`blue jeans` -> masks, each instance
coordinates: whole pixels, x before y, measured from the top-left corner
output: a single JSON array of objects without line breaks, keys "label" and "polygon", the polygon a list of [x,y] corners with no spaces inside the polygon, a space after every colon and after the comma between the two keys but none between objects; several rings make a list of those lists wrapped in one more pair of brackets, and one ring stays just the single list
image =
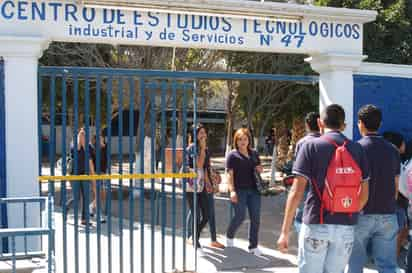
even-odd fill
[{"label": "blue jeans", "polygon": [[397,266],[396,249],[396,244],[398,228],[397,218],[396,214],[365,214],[359,216],[358,224],[355,227],[355,239],[353,251],[349,261],[349,269],[348,273],[362,273],[364,266],[368,260],[367,249],[368,244],[370,244],[370,253],[379,272],[380,273],[394,273]]},{"label": "blue jeans", "polygon": [[[211,241],[213,242],[217,241],[216,225],[215,218],[215,211],[214,194],[212,193],[207,193],[207,198],[209,215],[209,219],[208,224],[209,222],[209,228],[211,235]],[[186,217],[187,235],[188,239],[192,236],[192,232],[193,218],[192,211],[193,210],[189,209]]]},{"label": "blue jeans", "polygon": [[299,273],[342,273],[347,263],[352,251],[354,236],[354,226],[321,224],[312,224],[310,225],[302,224],[299,237],[298,261]]},{"label": "blue jeans", "polygon": [[238,196],[238,202],[235,204],[231,203],[234,209],[234,217],[232,218],[227,231],[227,238],[233,239],[237,230],[243,222],[245,218],[246,210],[246,206],[248,209],[250,219],[249,234],[249,249],[257,248],[258,244],[258,235],[260,223],[261,197],[256,189],[241,189],[236,191]]}]

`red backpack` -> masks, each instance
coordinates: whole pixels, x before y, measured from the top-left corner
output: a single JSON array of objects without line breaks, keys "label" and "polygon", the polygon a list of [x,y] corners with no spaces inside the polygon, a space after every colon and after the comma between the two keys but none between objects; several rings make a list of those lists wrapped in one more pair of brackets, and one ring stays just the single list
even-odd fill
[{"label": "red backpack", "polygon": [[360,206],[360,198],[361,186],[362,172],[359,166],[355,161],[346,147],[348,140],[347,140],[340,146],[332,140],[324,136],[324,139],[335,146],[336,148],[332,158],[329,163],[325,180],[325,183],[322,195],[316,183],[313,183],[316,191],[321,201],[320,223],[323,224],[323,210],[325,209],[331,213],[346,213],[350,214],[359,212]]}]

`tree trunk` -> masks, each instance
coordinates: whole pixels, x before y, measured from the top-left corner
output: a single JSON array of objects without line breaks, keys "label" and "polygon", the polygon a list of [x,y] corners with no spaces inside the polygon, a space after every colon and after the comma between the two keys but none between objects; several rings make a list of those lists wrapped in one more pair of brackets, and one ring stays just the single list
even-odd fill
[{"label": "tree trunk", "polygon": [[227,118],[226,139],[226,145],[225,156],[229,153],[232,148],[232,144],[233,138],[232,140],[233,124],[233,109],[234,91],[235,87],[233,81],[229,80],[228,82],[227,80],[229,94],[228,95],[226,109]]}]

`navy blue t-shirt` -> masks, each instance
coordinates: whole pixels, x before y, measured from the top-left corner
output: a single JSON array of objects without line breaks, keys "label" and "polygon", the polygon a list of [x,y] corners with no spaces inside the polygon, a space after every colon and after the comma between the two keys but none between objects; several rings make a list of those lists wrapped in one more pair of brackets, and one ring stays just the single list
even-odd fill
[{"label": "navy blue t-shirt", "polygon": [[[242,154],[237,150],[233,150],[226,156],[226,169],[232,169],[234,174],[234,186],[235,190],[242,189],[256,189],[256,184],[254,176],[254,170],[257,165],[260,165],[260,159],[258,153],[255,151],[249,151],[249,157],[247,157]],[[258,162],[254,161],[252,157],[253,152]]]},{"label": "navy blue t-shirt", "polygon": [[297,142],[295,149],[295,159],[299,151],[305,142],[314,138],[320,137],[322,135],[319,133],[307,133],[306,135]]},{"label": "navy blue t-shirt", "polygon": [[[310,185],[310,189],[305,202],[303,217],[304,224],[320,224],[320,209],[321,201],[314,188],[312,183],[316,183],[321,193],[323,192],[328,167],[331,159],[335,151],[335,146],[323,138],[325,137],[318,137],[305,142],[298,154],[293,167],[293,174],[305,177],[308,181]],[[362,172],[362,176],[363,180],[367,180],[369,176],[369,168],[366,156],[360,144],[350,141],[346,145],[346,147],[355,161],[359,166]],[[357,223],[357,213],[352,214],[338,213],[331,214],[324,209],[324,224],[353,225]],[[341,132],[329,132],[324,135],[334,141],[341,146],[347,138]]]},{"label": "navy blue t-shirt", "polygon": [[[297,155],[301,149],[304,144],[305,143],[311,139],[320,137],[322,135],[319,133],[314,133],[310,132],[312,133],[308,133],[302,138],[297,142],[295,149],[295,157],[296,159]],[[295,220],[300,223],[302,222],[303,214],[304,202],[303,203],[302,201],[297,209],[295,217]],[[306,198],[308,193],[309,187],[308,185],[305,189],[304,198],[305,200]]]},{"label": "navy blue t-shirt", "polygon": [[370,172],[369,199],[363,211],[366,214],[391,214],[395,213],[396,207],[395,190],[395,177],[400,174],[400,157],[399,153],[394,146],[380,136],[376,135],[368,135],[359,140],[359,144],[363,147],[369,164]]}]

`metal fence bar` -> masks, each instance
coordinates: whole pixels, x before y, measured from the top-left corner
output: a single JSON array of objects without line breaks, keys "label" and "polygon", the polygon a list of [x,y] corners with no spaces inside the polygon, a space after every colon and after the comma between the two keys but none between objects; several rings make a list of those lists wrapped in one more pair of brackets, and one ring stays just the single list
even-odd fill
[{"label": "metal fence bar", "polygon": [[[177,101],[176,94],[177,88],[177,84],[174,80],[171,87],[172,89],[172,147],[172,173],[176,173],[176,138],[177,132],[176,123],[176,113]],[[172,177],[172,269],[175,270],[176,268],[176,231],[175,233],[176,227],[176,179]]]},{"label": "metal fence bar", "polygon": [[[150,149],[151,157],[151,163],[150,165],[152,175],[155,173],[155,164],[156,160],[155,147],[156,140],[155,133],[155,129],[156,118],[155,114],[156,106],[155,98],[157,86],[154,82],[151,87],[150,94],[150,127],[151,133],[150,131],[151,141],[151,151]],[[156,218],[155,199],[156,192],[155,191],[155,180],[153,177],[151,180],[151,192],[150,196],[151,206],[151,272],[154,273],[155,271],[155,222]]]},{"label": "metal fence bar", "polygon": [[[85,173],[88,174],[91,172],[89,164],[90,156],[90,144],[89,146],[90,140],[90,78],[85,76],[85,111],[84,115],[85,129],[85,163],[84,161],[85,167]],[[92,188],[91,182],[83,184],[83,187],[86,187],[85,192],[86,192],[83,205],[86,207],[81,209],[86,210],[86,228],[85,226],[86,234],[86,272],[90,273],[91,268],[90,267],[90,222],[90,214],[89,205],[91,200],[90,195]]]},{"label": "metal fence bar", "polygon": [[[145,120],[145,87],[144,78],[140,78],[140,100],[139,123],[139,132],[140,140],[139,144],[140,160],[140,173],[144,174],[144,140],[145,136],[144,132]],[[144,206],[144,179],[140,179],[140,210],[139,214],[140,226],[140,235],[141,249],[140,258],[141,272],[144,273],[145,264],[144,243]]]},{"label": "metal fence bar", "polygon": [[[94,144],[95,158],[96,173],[99,174],[106,172],[102,170],[101,161],[102,156],[101,151],[102,153],[102,148],[100,138],[101,134],[100,130],[101,124],[101,96],[102,80],[100,76],[96,76],[96,81],[95,113],[96,119],[96,131]],[[97,264],[98,272],[102,272],[101,265],[101,206],[102,202],[101,197],[101,180],[96,180],[96,205],[97,209],[96,213],[97,231]]]},{"label": "metal fence bar", "polygon": [[[23,227],[26,228],[27,226],[27,204],[25,201],[23,204]],[[27,235],[24,235],[24,251],[27,256],[28,249],[27,251]]]},{"label": "metal fence bar", "polygon": [[[107,103],[106,108],[107,118],[106,116],[107,122],[107,151],[106,149],[107,164],[109,167],[108,174],[111,174],[111,128],[112,130],[111,124],[112,102],[113,78],[109,77],[107,81]],[[108,234],[107,238],[108,242],[108,273],[112,273],[112,244],[111,240],[112,226],[111,208],[112,210],[111,180],[108,184],[107,207],[108,217],[107,221],[108,227],[107,226]]]},{"label": "metal fence bar", "polygon": [[42,74],[75,72],[80,73],[83,75],[92,74],[99,74],[107,76],[107,75],[113,73],[113,74],[126,76],[130,75],[149,78],[176,79],[182,79],[199,80],[203,79],[208,80],[255,80],[278,81],[287,81],[298,82],[302,84],[315,84],[319,81],[319,77],[315,76],[275,74],[247,73],[240,73],[234,72],[230,73],[226,72],[215,72],[193,71],[177,71],[155,70],[125,69],[111,69],[109,74],[106,68],[69,67],[40,67],[39,70]]},{"label": "metal fence bar", "polygon": [[53,200],[54,197],[49,192],[47,202],[48,200],[48,212],[47,210],[48,216],[48,227],[49,235],[48,239],[49,243],[48,254],[48,273],[55,272],[54,257],[55,252],[55,248],[54,247],[50,247],[50,245],[54,246],[55,236],[55,235],[53,227],[53,215],[54,207]]},{"label": "metal fence bar", "polygon": [[[124,86],[123,82],[123,78],[119,78],[118,81],[118,122],[119,120],[118,127],[118,147],[119,151],[118,157],[119,163],[119,173],[123,175],[123,148],[122,144],[123,132],[123,90]],[[119,219],[119,244],[120,250],[119,248],[120,262],[119,267],[120,273],[123,273],[124,268],[123,265],[123,195],[122,197],[123,191],[123,183],[122,179],[119,179],[118,197]]]},{"label": "metal fence bar", "polygon": [[[50,171],[51,175],[55,175],[55,156],[56,138],[55,123],[56,101],[56,75],[52,73],[50,80],[50,89],[49,93],[50,99],[50,107],[49,111],[50,119],[50,128],[49,149],[49,155]],[[48,186],[49,192],[53,192],[52,193],[54,197],[54,191],[55,189],[54,184],[50,183]]]},{"label": "metal fence bar", "polygon": [[[183,179],[182,192],[183,192],[182,197],[182,216],[183,238],[183,251],[182,269],[185,273],[187,264],[186,263],[186,250],[187,228],[187,219],[186,214],[187,216],[186,183],[187,179]],[[187,104],[187,89],[185,84],[183,87],[183,103],[182,107],[183,111],[182,115],[183,125],[182,131],[183,141],[182,139],[183,145],[183,157],[182,166],[185,173],[186,171],[186,156],[187,156],[185,147],[187,139],[186,140],[187,130],[187,108],[186,110]]]},{"label": "metal fence bar", "polygon": [[[194,147],[193,163],[193,167],[195,171],[197,167],[197,135],[196,129],[197,125],[197,89],[197,87],[196,82],[194,83],[193,92],[193,141],[195,148]],[[197,221],[197,209],[198,203],[197,196],[196,191],[197,193],[197,183],[194,183],[195,187],[194,192],[194,205],[192,210],[194,218],[194,222]],[[200,230],[197,230],[197,224],[194,225],[193,234],[193,240],[197,240],[197,234]],[[195,264],[195,271],[197,271],[197,242],[193,245],[195,245],[195,254],[194,252],[195,258],[194,256]]]},{"label": "metal fence bar", "polygon": [[[165,112],[166,106],[166,102],[167,82],[162,80],[161,85],[161,150],[162,174],[166,173],[165,150],[166,152],[166,110]],[[165,242],[165,236],[167,220],[166,215],[166,197],[165,184],[165,180],[166,179],[162,178],[161,183],[161,240],[161,250],[162,256],[161,254],[162,264],[161,269],[163,273],[165,272],[165,251],[166,247]]]},{"label": "metal fence bar", "polygon": [[[73,158],[74,162],[73,163],[74,171],[75,175],[79,173],[78,154],[78,141],[77,136],[78,138],[79,116],[79,81],[78,76],[76,73],[73,78],[74,78],[74,117],[73,140],[73,152],[74,150]],[[79,232],[78,211],[79,205],[80,189],[78,183],[71,183],[73,195],[74,222],[74,239],[75,253],[78,253],[79,249]],[[79,259],[78,255],[74,255],[75,263],[75,273],[79,273]],[[65,260],[69,257],[64,257]]]},{"label": "metal fence bar", "polygon": [[[134,160],[133,145],[133,137],[136,132],[134,132],[134,102],[135,82],[133,77],[129,77],[129,174],[133,174],[133,164]],[[129,179],[129,221],[130,243],[129,245],[130,249],[130,273],[134,273],[134,190],[133,179]]]},{"label": "metal fence bar", "polygon": [[[62,145],[62,171],[64,175],[67,174],[67,168],[66,159],[67,155],[66,146],[66,141],[67,135],[66,137],[67,121],[68,114],[67,107],[67,85],[66,74],[64,74],[62,78],[62,137],[61,141]],[[61,204],[62,208],[63,228],[63,256],[67,258],[67,208],[66,204],[67,200],[67,196],[66,181],[63,180],[61,184]],[[67,259],[63,258],[63,273],[68,273],[67,263]],[[70,154],[72,152],[69,150]]]}]

